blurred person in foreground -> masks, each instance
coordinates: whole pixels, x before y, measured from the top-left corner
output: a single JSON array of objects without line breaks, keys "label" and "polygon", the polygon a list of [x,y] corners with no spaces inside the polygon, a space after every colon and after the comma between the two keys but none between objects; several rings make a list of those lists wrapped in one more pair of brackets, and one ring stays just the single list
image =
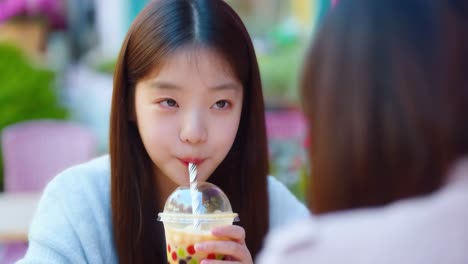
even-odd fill
[{"label": "blurred person in foreground", "polygon": [[312,170],[308,201],[313,212],[319,216],[288,229],[274,232],[268,236],[265,247],[256,263],[425,263],[468,264],[468,146],[468,57],[466,1],[396,0],[355,0],[340,2],[324,21],[314,40],[305,62],[302,81],[302,93],[304,112],[311,123],[310,132],[314,139],[309,151]]}]

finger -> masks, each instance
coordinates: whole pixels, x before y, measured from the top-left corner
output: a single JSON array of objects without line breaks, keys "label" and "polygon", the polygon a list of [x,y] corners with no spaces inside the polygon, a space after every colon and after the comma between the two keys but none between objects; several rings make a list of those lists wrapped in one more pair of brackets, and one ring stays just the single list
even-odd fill
[{"label": "finger", "polygon": [[236,225],[231,225],[227,226],[224,226],[216,227],[212,229],[212,234],[217,237],[224,237],[237,241],[241,243],[245,243],[245,232],[244,228],[241,227]]},{"label": "finger", "polygon": [[208,253],[213,252],[218,254],[227,255],[232,257],[237,260],[246,260],[250,259],[250,253],[245,245],[242,245],[236,242],[232,241],[207,241],[205,242],[199,243],[195,245],[195,250]]}]

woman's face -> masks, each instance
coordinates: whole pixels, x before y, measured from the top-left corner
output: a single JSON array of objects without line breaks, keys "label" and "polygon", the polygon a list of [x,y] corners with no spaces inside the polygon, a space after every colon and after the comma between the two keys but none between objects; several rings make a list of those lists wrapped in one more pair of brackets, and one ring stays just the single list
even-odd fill
[{"label": "woman's face", "polygon": [[136,121],[141,138],[146,150],[154,164],[158,177],[167,177],[174,183],[178,185],[189,185],[189,180],[187,167],[189,162],[198,164],[198,181],[206,181],[226,156],[230,149],[236,136],[240,120],[243,101],[243,86],[235,76],[227,62],[215,52],[209,49],[181,49],[168,57],[156,73],[138,82],[136,86],[135,97],[135,109]]}]

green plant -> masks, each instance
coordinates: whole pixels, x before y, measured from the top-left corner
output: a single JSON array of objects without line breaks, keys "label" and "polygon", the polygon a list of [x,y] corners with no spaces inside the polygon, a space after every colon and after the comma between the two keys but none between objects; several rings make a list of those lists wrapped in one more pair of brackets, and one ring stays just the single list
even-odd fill
[{"label": "green plant", "polygon": [[268,48],[262,52],[258,52],[258,59],[264,93],[265,98],[267,102],[271,100],[275,101],[278,100],[288,103],[297,104],[298,100],[298,94],[297,90],[300,71],[305,50],[305,41],[292,25],[285,23],[274,28],[268,35],[265,41]]},{"label": "green plant", "polygon": [[[44,118],[63,119],[67,117],[67,110],[59,104],[56,91],[54,87],[55,79],[55,73],[52,71],[33,66],[19,49],[9,44],[4,43],[0,43],[0,133],[8,126],[21,121]],[[3,163],[0,154],[0,190],[3,190]]]},{"label": "green plant", "polygon": [[269,52],[268,54],[263,54],[258,56],[259,66],[262,79],[262,83],[266,99],[271,98],[281,98],[292,101],[297,101],[297,80],[301,63],[302,50],[297,46],[289,46]]},{"label": "green plant", "polygon": [[95,66],[95,69],[99,72],[112,75],[114,72],[115,67],[116,63],[116,59],[108,59],[101,62]]}]

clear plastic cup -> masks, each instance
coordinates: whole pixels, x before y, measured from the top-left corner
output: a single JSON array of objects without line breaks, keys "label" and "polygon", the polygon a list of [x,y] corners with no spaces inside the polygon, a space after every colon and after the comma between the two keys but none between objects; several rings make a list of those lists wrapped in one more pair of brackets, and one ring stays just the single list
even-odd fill
[{"label": "clear plastic cup", "polygon": [[229,200],[222,190],[218,187],[210,183],[205,182],[197,184],[197,195],[201,197],[202,203],[196,215],[192,213],[192,198],[190,188],[182,186],[176,189],[168,198],[164,208],[164,212],[158,214],[158,221],[163,221],[165,232],[167,259],[169,264],[197,264],[204,259],[224,259],[223,255],[212,253],[195,252],[194,244],[205,241],[224,240],[228,239],[211,236],[211,231],[214,227],[221,226],[230,225],[234,222],[239,220],[237,213],[233,213]]}]

